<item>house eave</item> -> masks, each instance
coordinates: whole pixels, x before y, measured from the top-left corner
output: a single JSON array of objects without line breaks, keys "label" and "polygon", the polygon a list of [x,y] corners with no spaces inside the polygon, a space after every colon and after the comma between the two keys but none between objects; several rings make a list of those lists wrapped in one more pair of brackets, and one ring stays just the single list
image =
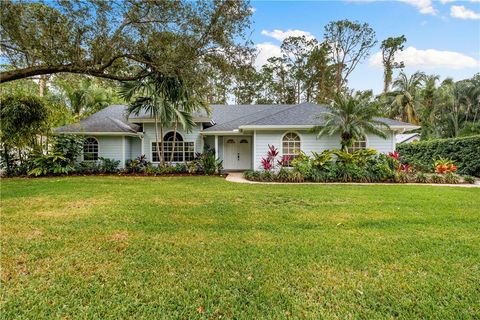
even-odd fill
[{"label": "house eave", "polygon": [[59,132],[57,131],[52,134],[59,135],[65,134],[70,135],[82,135],[87,136],[85,135],[98,136],[128,136],[139,137],[143,136],[143,133],[139,133],[117,132]]},{"label": "house eave", "polygon": [[[133,123],[154,123],[155,121],[155,119],[151,118],[128,118],[128,122]],[[210,118],[194,117],[193,120],[194,122],[199,123],[211,123],[212,119]]]}]

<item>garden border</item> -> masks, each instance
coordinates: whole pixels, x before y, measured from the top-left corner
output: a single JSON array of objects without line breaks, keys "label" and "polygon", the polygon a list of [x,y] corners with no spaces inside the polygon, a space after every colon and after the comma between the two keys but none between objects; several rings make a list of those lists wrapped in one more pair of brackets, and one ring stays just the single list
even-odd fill
[{"label": "garden border", "polygon": [[427,183],[384,183],[380,182],[376,183],[350,182],[272,182],[252,181],[248,180],[243,177],[243,172],[230,172],[225,179],[227,181],[236,183],[251,184],[260,184],[283,185],[354,185],[359,186],[363,185],[367,186],[382,185],[398,186],[401,185],[424,186],[432,186],[455,187],[476,188],[480,188],[480,180],[476,180],[475,184],[445,184],[441,183],[437,184]]}]

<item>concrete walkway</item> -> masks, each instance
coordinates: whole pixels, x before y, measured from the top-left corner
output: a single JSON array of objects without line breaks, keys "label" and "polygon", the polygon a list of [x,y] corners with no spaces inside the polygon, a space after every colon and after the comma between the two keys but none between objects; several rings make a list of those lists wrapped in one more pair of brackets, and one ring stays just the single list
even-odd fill
[{"label": "concrete walkway", "polygon": [[308,182],[300,183],[278,182],[264,182],[250,181],[245,179],[242,172],[231,172],[227,175],[226,180],[230,182],[249,184],[255,184],[288,185],[358,185],[362,186],[365,185],[386,185],[390,186],[407,185],[428,186],[451,187],[480,188],[480,181],[477,179],[475,184],[437,184],[415,183],[350,183],[336,182],[324,183]]}]

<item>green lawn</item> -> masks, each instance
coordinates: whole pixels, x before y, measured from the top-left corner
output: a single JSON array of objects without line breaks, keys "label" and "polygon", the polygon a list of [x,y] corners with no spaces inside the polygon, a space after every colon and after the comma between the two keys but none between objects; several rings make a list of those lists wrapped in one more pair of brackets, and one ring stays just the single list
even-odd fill
[{"label": "green lawn", "polygon": [[480,312],[480,189],[398,185],[394,186],[250,185],[229,183],[218,177],[182,177],[174,178],[132,177],[73,177],[69,178],[5,179],[1,182],[1,244],[2,318],[57,318],[134,318],[138,319],[179,318],[232,318],[241,319],[264,318],[345,318],[383,319],[392,318],[479,319]]}]

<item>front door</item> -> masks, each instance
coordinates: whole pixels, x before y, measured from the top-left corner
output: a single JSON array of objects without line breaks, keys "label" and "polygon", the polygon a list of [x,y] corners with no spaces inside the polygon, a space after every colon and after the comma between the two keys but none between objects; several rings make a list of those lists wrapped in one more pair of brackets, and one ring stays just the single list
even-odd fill
[{"label": "front door", "polygon": [[250,137],[224,137],[224,169],[229,170],[245,170],[251,168],[251,141]]}]

